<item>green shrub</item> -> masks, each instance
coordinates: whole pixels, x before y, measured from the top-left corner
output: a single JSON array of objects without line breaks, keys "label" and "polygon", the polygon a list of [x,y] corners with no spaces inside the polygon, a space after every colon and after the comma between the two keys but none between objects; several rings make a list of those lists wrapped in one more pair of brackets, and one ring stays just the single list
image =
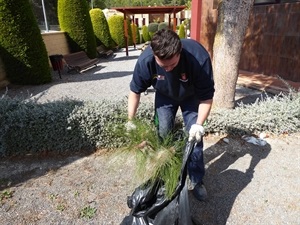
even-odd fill
[{"label": "green shrub", "polygon": [[[122,147],[127,142],[126,138],[114,130],[122,129],[127,120],[126,101],[111,102],[107,101],[99,102],[84,102],[67,99],[63,101],[56,101],[42,104],[38,104],[33,101],[22,101],[19,99],[13,99],[3,96],[0,100],[0,156],[23,155],[30,153],[34,154],[46,151],[58,152],[62,153],[70,151],[91,150],[99,148],[115,148]],[[142,107],[137,117],[150,122],[153,117],[153,106]],[[124,135],[124,132],[119,133]]]},{"label": "green shrub", "polygon": [[124,38],[124,32],[123,17],[119,15],[113,15],[109,17],[107,21],[108,21],[108,23],[112,38],[118,45],[121,48],[126,46],[126,44]]},{"label": "green shrub", "polygon": [[158,29],[158,23],[150,23],[148,26],[148,32],[155,33]]},{"label": "green shrub", "polygon": [[148,27],[145,25],[143,25],[142,30],[142,35],[144,42],[150,41],[151,39],[151,38],[148,31]]},{"label": "green shrub", "polygon": [[[129,146],[131,141],[124,133],[124,125],[127,120],[126,100],[113,102],[106,101],[100,102],[84,102],[72,100],[57,101],[42,104],[38,104],[32,101],[23,101],[6,97],[1,97],[0,102],[0,156],[23,155],[30,153],[38,153],[46,151],[59,152],[63,153],[68,151],[93,150],[99,148],[116,148]],[[213,111],[210,116],[205,126],[208,133],[214,133],[235,135],[254,134],[265,132],[272,134],[283,134],[296,132],[300,132],[300,93],[292,95],[269,97],[263,100],[258,101],[251,105],[241,105],[232,110]],[[153,114],[154,110],[152,104],[141,103],[136,119],[141,120],[141,124],[153,127]],[[145,137],[143,136],[134,135],[133,138],[137,139],[136,143]],[[182,124],[182,119],[179,115],[176,122]],[[155,140],[152,136],[146,137]]]},{"label": "green shrub", "polygon": [[128,45],[131,46],[133,45],[133,37],[132,33],[131,24],[129,19],[127,19],[126,22],[127,22],[127,26],[128,30],[127,29],[128,37]]},{"label": "green shrub", "polygon": [[163,23],[159,23],[158,28],[158,30],[167,29],[169,29],[169,24],[166,22],[161,22]]},{"label": "green shrub", "polygon": [[186,34],[184,24],[182,24],[179,26],[179,30],[178,34],[181,39],[182,39],[186,38]]},{"label": "green shrub", "polygon": [[140,38],[140,34],[139,29],[136,24],[131,24],[131,28],[132,32],[133,33],[135,29],[135,40],[136,44],[137,44],[141,43]]},{"label": "green shrub", "polygon": [[267,98],[259,100],[259,99],[254,103],[250,105],[241,105],[233,110],[222,110],[213,112],[207,122],[207,131],[210,133],[231,134],[235,135],[252,134],[258,134],[261,132],[266,132],[274,134],[278,134],[298,132],[300,131],[300,93],[296,94],[280,95],[273,97],[268,96]]},{"label": "green shrub", "polygon": [[96,45],[99,46],[102,44],[108,48],[112,48],[116,46],[115,45],[112,39],[109,28],[108,23],[104,14],[102,10],[98,8],[96,8],[90,10],[90,14],[91,20],[93,27],[94,32],[96,37]]},{"label": "green shrub", "polygon": [[[125,33],[124,26],[124,20],[123,16],[119,15],[113,15],[109,17],[107,21],[108,21],[109,28],[113,39],[118,45],[121,48],[126,46],[126,43],[124,37]],[[132,45],[133,44],[132,37],[132,33],[130,23],[128,19],[127,21],[127,25],[128,31],[127,29],[128,35],[128,45]]]},{"label": "green shrub", "polygon": [[7,78],[11,83],[26,84],[40,84],[52,81],[48,58],[47,51],[35,18],[28,0],[12,1],[14,0],[2,0],[0,4],[0,55],[3,61]]},{"label": "green shrub", "polygon": [[59,23],[61,30],[66,32],[68,42],[71,52],[85,51],[90,58],[94,58],[97,56],[96,47],[96,42],[92,24],[91,19],[89,13],[89,7],[87,1],[77,0],[58,0],[58,15]]},{"label": "green shrub", "polygon": [[190,29],[190,25],[191,19],[187,18],[184,20],[184,24],[186,27],[186,29]]},{"label": "green shrub", "polygon": [[158,23],[150,23],[148,26],[148,30],[150,37],[151,38],[152,38],[154,34],[158,29]]}]

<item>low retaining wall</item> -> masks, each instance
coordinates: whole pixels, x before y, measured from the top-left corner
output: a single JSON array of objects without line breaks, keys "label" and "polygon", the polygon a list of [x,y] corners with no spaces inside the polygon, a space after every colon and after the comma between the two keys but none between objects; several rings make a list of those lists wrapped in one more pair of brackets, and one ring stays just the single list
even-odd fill
[{"label": "low retaining wall", "polygon": [[46,46],[47,51],[48,55],[63,54],[61,55],[69,54],[70,52],[68,46],[67,40],[65,34],[65,32],[57,31],[59,32],[52,32],[44,33],[43,32],[42,37]]}]

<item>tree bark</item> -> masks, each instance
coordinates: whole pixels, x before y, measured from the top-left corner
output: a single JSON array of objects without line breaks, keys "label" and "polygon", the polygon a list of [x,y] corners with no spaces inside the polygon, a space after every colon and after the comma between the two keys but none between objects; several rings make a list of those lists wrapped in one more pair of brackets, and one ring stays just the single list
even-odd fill
[{"label": "tree bark", "polygon": [[253,6],[254,0],[219,0],[217,29],[213,47],[213,65],[215,85],[214,107],[221,108],[227,108],[231,109],[234,108],[234,101],[236,84],[238,77],[238,67],[246,29],[249,21],[249,16]]}]

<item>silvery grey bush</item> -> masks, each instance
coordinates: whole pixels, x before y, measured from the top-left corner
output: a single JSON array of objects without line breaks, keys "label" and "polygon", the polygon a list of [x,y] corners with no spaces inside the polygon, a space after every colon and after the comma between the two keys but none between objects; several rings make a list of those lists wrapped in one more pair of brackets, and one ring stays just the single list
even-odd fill
[{"label": "silvery grey bush", "polygon": [[[111,101],[94,102],[90,101],[80,101],[68,99],[40,104],[33,101],[27,100],[14,99],[4,96],[0,100],[0,156],[18,155],[22,155],[30,153],[37,153],[47,151],[63,153],[68,151],[93,150],[100,148],[117,148],[126,145],[128,142],[126,135],[122,135],[127,118],[127,101],[121,100],[115,102]],[[250,105],[241,105],[233,110],[220,110],[212,112],[205,126],[208,133],[218,133],[238,135],[247,134],[257,134],[260,132],[266,132],[274,134],[300,132],[300,93],[295,94],[281,95],[260,100]],[[141,103],[137,117],[146,123],[151,124],[153,119],[154,110],[152,104]],[[178,120],[182,122],[180,115]]]},{"label": "silvery grey bush", "polygon": [[270,96],[261,99],[257,99],[255,103],[246,105],[241,104],[233,110],[221,110],[213,112],[210,117],[206,126],[206,130],[210,133],[233,134],[243,135],[244,134],[257,134],[261,132],[265,132],[273,134],[278,134],[298,132],[300,131],[300,93],[291,93],[287,95],[282,94],[270,97]]}]

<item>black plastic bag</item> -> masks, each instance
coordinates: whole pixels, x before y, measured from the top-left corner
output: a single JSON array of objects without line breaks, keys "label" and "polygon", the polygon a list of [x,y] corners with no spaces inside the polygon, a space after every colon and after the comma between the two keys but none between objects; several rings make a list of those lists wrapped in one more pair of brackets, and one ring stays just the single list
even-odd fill
[{"label": "black plastic bag", "polygon": [[191,218],[189,205],[187,183],[187,161],[194,147],[194,142],[187,142],[184,153],[182,166],[178,184],[171,198],[166,198],[164,183],[160,180],[156,180],[154,183],[149,181],[136,188],[132,195],[128,197],[127,204],[131,211],[129,215],[125,217],[121,223],[121,225],[192,225],[193,223]]}]

